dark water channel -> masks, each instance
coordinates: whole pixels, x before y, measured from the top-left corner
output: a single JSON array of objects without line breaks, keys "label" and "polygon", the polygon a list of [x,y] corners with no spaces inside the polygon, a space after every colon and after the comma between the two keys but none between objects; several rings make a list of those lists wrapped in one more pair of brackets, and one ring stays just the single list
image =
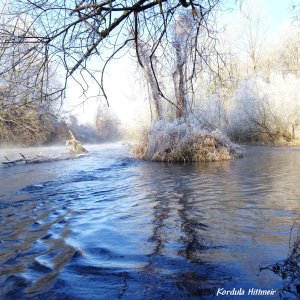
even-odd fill
[{"label": "dark water channel", "polygon": [[[91,155],[78,160],[0,168],[0,299],[205,299],[216,298],[216,289],[221,288],[242,288],[279,289],[282,284],[281,279],[268,270],[259,274],[259,266],[265,266],[285,258],[288,252],[290,229],[300,210],[300,149],[248,147],[246,158],[233,161],[213,163],[171,164],[145,162],[132,159],[120,145],[107,145],[89,147]],[[269,297],[262,299],[277,299],[278,296]],[[230,299],[238,296],[221,298]]]}]

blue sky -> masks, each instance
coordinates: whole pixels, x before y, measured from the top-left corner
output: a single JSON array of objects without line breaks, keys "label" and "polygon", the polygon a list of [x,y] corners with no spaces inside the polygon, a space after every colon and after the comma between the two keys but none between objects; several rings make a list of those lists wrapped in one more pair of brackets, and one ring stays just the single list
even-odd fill
[{"label": "blue sky", "polygon": [[[285,21],[287,19],[292,15],[291,13],[292,1],[288,0],[260,0],[266,7],[266,8],[269,13],[271,18],[274,23],[274,25],[278,25]],[[295,5],[296,4],[300,2],[300,1],[293,1]]]}]

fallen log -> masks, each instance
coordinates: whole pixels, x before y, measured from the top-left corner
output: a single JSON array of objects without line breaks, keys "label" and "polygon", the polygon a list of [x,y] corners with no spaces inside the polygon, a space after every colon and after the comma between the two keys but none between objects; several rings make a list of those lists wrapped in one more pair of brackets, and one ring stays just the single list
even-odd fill
[{"label": "fallen log", "polygon": [[76,159],[87,156],[88,155],[87,153],[83,153],[74,155],[67,155],[55,157],[49,157],[38,155],[32,158],[30,157],[25,157],[23,154],[19,153],[20,154],[22,158],[21,159],[11,160],[9,160],[6,156],[5,158],[7,161],[2,162],[3,165],[12,166],[16,165],[17,164],[33,164],[42,163],[59,161],[66,160],[71,160]]},{"label": "fallen log", "polygon": [[19,159],[11,160],[7,157],[5,156],[6,161],[2,162],[3,165],[12,166],[16,165],[17,164],[31,164],[42,163],[59,161],[64,160],[71,160],[83,157],[88,155],[88,152],[83,146],[75,137],[73,133],[69,130],[70,135],[71,139],[66,142],[66,145],[70,145],[71,146],[69,155],[65,155],[53,157],[50,157],[41,155],[37,155],[34,157],[27,157],[21,153],[18,154],[22,157]]}]

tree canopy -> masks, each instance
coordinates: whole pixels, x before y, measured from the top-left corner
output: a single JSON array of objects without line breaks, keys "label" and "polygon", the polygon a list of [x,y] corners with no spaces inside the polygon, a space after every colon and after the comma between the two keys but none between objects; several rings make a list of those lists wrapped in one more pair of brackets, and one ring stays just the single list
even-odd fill
[{"label": "tree canopy", "polygon": [[[82,85],[84,91],[88,88],[89,84],[88,80],[92,79],[99,84],[102,95],[106,97],[103,79],[104,72],[108,62],[120,51],[128,46],[128,50],[133,48],[139,64],[143,67],[143,62],[140,44],[148,44],[147,55],[149,59],[152,72],[155,73],[152,61],[161,57],[163,52],[168,51],[168,44],[173,43],[172,32],[182,13],[190,14],[189,22],[181,26],[186,26],[185,31],[192,43],[190,48],[191,58],[194,65],[198,56],[202,53],[198,43],[197,38],[201,29],[210,30],[208,25],[210,13],[216,6],[219,0],[113,0],[100,1],[90,0],[73,1],[65,0],[20,0],[7,2],[3,11],[5,17],[0,32],[1,43],[24,44],[28,45],[22,56],[26,57],[38,50],[40,59],[42,59],[40,74],[46,73],[45,69],[49,68],[49,63],[63,65],[65,72],[65,81],[76,72],[83,78],[77,81]],[[93,56],[100,58],[98,65],[89,66],[88,64]],[[95,75],[95,71],[101,71],[101,77]],[[1,73],[5,73],[8,69],[2,68]],[[154,75],[157,86],[158,81]]]}]

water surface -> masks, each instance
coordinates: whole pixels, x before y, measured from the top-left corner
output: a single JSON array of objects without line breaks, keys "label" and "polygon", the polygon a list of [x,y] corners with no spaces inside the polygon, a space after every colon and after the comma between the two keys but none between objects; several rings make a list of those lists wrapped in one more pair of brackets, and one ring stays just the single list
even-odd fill
[{"label": "water surface", "polygon": [[[206,299],[215,298],[217,288],[247,288],[279,289],[283,282],[271,272],[259,272],[259,266],[265,266],[287,257],[290,229],[299,212],[300,206],[300,149],[249,147],[245,158],[226,162],[182,164],[157,163],[134,160],[121,145],[89,146],[90,156],[76,160],[0,168],[0,299],[131,299]],[[11,156],[18,155],[16,151],[7,153]],[[54,152],[63,152],[62,148],[55,148]]]}]

